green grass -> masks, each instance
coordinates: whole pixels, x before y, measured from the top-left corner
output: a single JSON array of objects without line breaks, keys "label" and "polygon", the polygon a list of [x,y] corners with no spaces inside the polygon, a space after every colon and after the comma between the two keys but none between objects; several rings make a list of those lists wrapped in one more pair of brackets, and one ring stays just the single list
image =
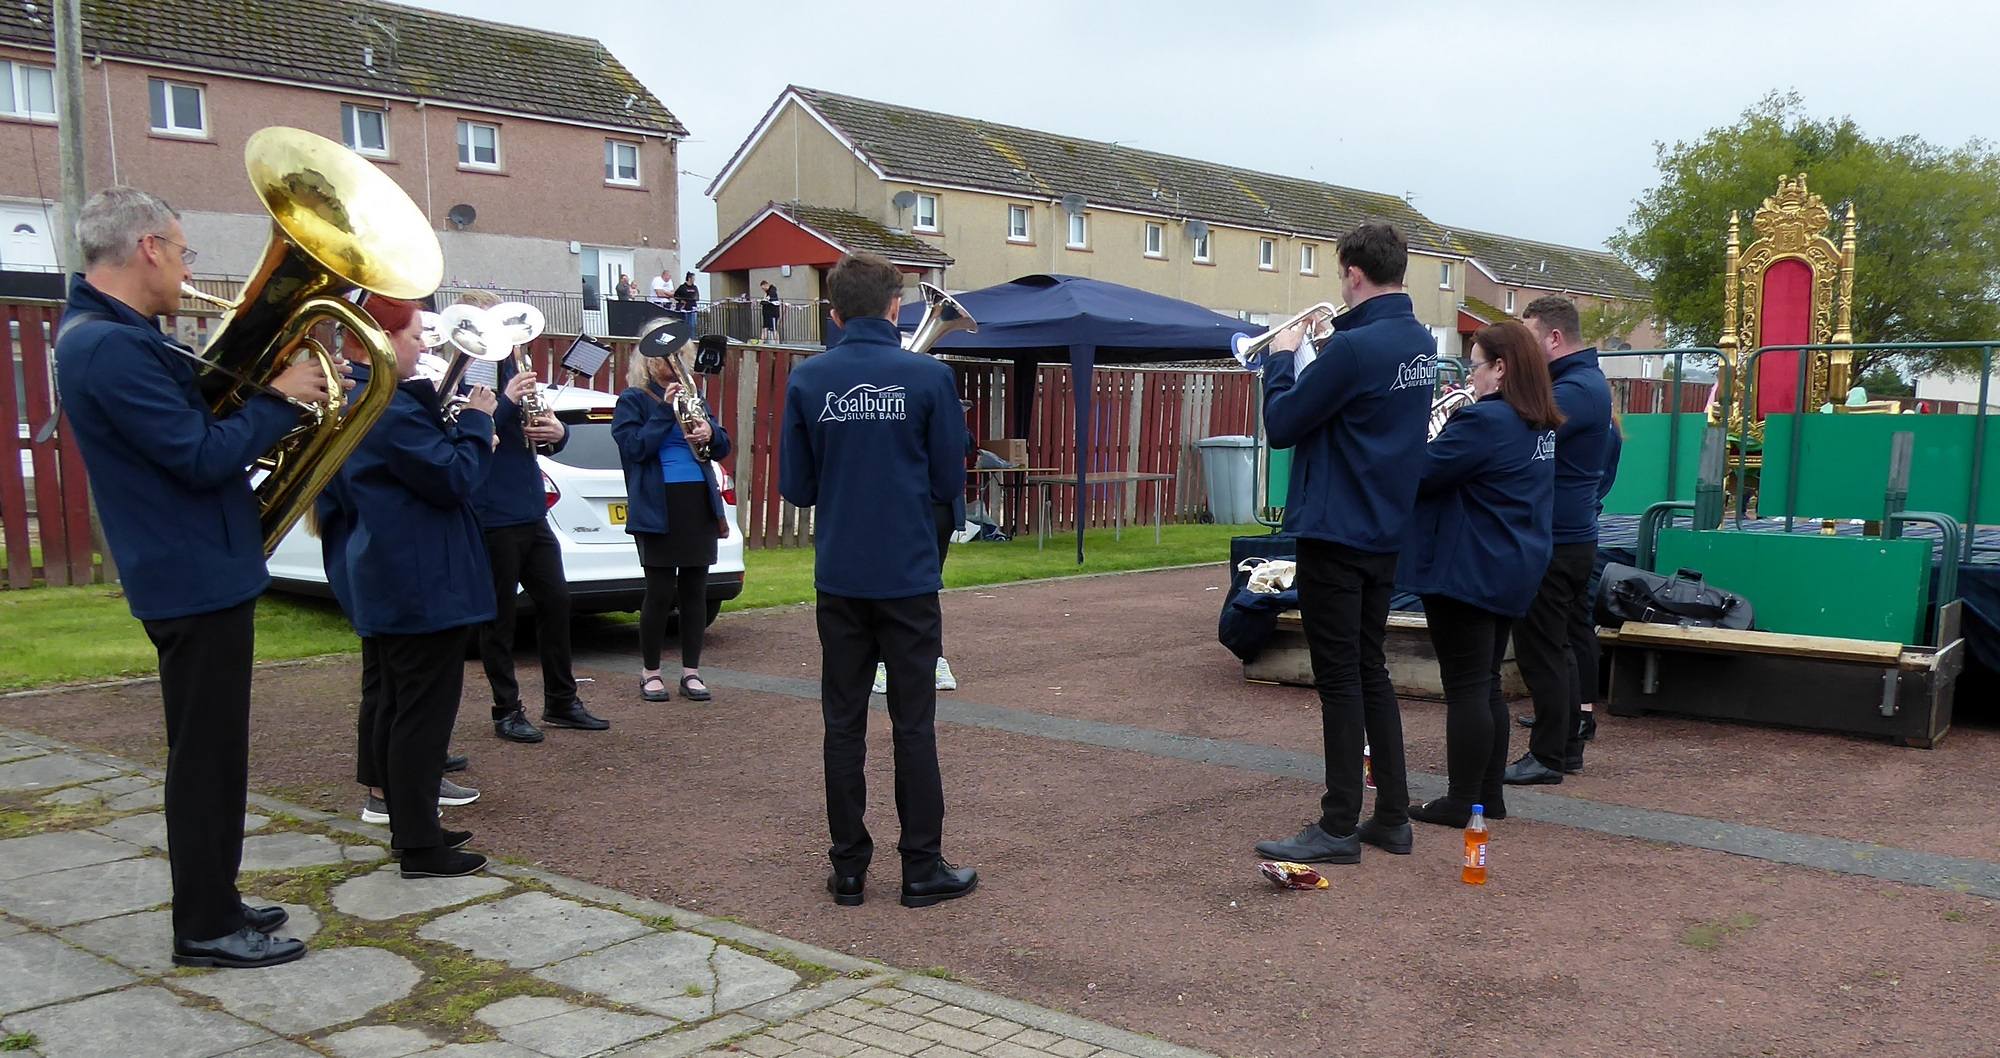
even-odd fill
[{"label": "green grass", "polygon": [[[113,584],[0,592],[0,641],[8,645],[0,654],[0,690],[152,674],[158,658],[139,621],[131,616],[122,593]],[[267,661],[359,650],[359,642],[338,610],[330,605],[274,595],[259,601],[256,637],[256,658]]]},{"label": "green grass", "polygon": [[0,1038],[0,1052],[25,1051],[36,1046],[40,1041],[35,1034],[27,1032],[15,1032]]},{"label": "green grass", "polygon": [[1742,912],[1725,919],[1695,924],[1685,929],[1680,939],[1684,945],[1702,951],[1713,951],[1720,947],[1725,940],[1753,928],[1761,922],[1761,917],[1753,913]]}]

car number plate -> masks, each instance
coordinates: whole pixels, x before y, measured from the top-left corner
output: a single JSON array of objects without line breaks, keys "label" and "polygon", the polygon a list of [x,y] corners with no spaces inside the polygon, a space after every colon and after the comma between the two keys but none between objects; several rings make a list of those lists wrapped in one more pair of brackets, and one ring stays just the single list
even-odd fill
[{"label": "car number plate", "polygon": [[628,504],[621,501],[607,504],[607,510],[609,522],[614,525],[621,525],[626,524]]}]

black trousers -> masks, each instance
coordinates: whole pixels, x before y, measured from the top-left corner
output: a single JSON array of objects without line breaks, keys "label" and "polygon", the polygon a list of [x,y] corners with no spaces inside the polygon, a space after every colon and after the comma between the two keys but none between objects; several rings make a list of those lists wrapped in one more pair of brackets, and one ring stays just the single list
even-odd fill
[{"label": "black trousers", "polygon": [[469,628],[460,627],[431,633],[373,636],[380,682],[377,709],[370,720],[369,735],[373,770],[386,794],[394,850],[421,849],[440,846],[442,830],[438,816],[438,792],[449,741],[463,689],[464,669],[463,652]]},{"label": "black trousers", "polygon": [[706,589],[708,566],[682,567],[644,566],[646,587],[641,609],[640,629],[643,665],[648,670],[660,668],[667,616],[679,610],[678,632],[683,668],[699,668],[706,623]]},{"label": "black trousers", "polygon": [[1597,545],[1590,542],[1557,545],[1536,597],[1525,617],[1513,626],[1517,662],[1534,702],[1536,722],[1530,737],[1529,750],[1544,766],[1559,770],[1566,761],[1581,760],[1583,748],[1577,734],[1582,698],[1581,672],[1573,645],[1578,627],[1589,628],[1591,602],[1585,591],[1594,563]]},{"label": "black trousers", "polygon": [[381,665],[381,652],[377,638],[364,636],[361,640],[362,669],[361,674],[361,698],[357,715],[356,782],[370,789],[382,789],[384,784],[375,747],[376,727],[381,722],[383,683]]},{"label": "black trousers", "polygon": [[864,821],[866,803],[865,756],[870,689],[877,660],[887,665],[887,705],[893,732],[895,799],[902,832],[898,847],[906,880],[931,877],[940,858],[944,806],[934,727],[936,698],[933,676],[941,637],[941,615],[937,594],[887,600],[858,599],[819,593],[816,618],[822,649],[822,701],[825,732],[824,763],[832,864],[839,875],[858,875],[868,870],[874,847]]},{"label": "black trousers", "polygon": [[175,937],[191,941],[212,940],[235,932],[244,925],[241,900],[235,884],[241,860],[246,795],[255,600],[223,610],[177,618],[142,622],[157,651],[168,746],[164,804],[173,892],[172,919]]},{"label": "black trousers", "polygon": [[1594,618],[1594,597],[1587,597],[1584,601],[1586,619],[1569,621],[1571,651],[1576,660],[1578,675],[1579,697],[1582,702],[1594,705],[1599,699],[1601,672],[1601,650]]},{"label": "black trousers", "polygon": [[[953,534],[962,527],[954,523],[951,505],[934,505],[933,509],[937,538],[940,574],[942,575]],[[941,631],[940,629],[939,654],[943,656]]]},{"label": "black trousers", "polygon": [[1297,544],[1297,581],[1302,619],[1321,705],[1327,789],[1322,801],[1321,828],[1338,837],[1353,833],[1358,822],[1363,790],[1362,757],[1364,742],[1370,747],[1376,791],[1374,818],[1387,826],[1407,823],[1409,800],[1399,707],[1387,671],[1384,644],[1397,555],[1362,552],[1333,542],[1301,538]]},{"label": "black trousers", "polygon": [[1429,634],[1438,660],[1447,709],[1446,719],[1448,799],[1468,805],[1482,803],[1496,806],[1503,791],[1502,777],[1507,761],[1509,726],[1499,673],[1509,639],[1511,619],[1459,600],[1439,595],[1424,595],[1423,599]]},{"label": "black trousers", "polygon": [[513,653],[518,588],[524,589],[533,601],[537,644],[541,662],[544,712],[568,712],[576,698],[576,685],[572,669],[570,596],[557,540],[545,520],[527,524],[490,529],[483,534],[491,565],[496,603],[496,619],[478,629],[478,642],[483,667],[493,695],[493,714],[498,719],[521,707]]}]

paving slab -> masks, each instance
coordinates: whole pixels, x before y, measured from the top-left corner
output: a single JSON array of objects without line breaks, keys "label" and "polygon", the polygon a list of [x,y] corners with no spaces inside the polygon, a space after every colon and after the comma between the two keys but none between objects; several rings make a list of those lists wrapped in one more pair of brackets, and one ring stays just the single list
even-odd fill
[{"label": "paving slab", "polygon": [[188,990],[217,999],[228,1012],[286,1034],[308,1033],[359,1019],[378,1008],[407,996],[424,976],[415,965],[394,952],[369,946],[318,951],[299,961],[250,973],[219,973],[184,979],[177,983]]},{"label": "paving slab", "polygon": [[106,918],[62,930],[57,934],[65,941],[147,975],[160,975],[172,972],[172,923],[170,910],[157,910]]},{"label": "paving slab", "polygon": [[439,1041],[420,1030],[397,1026],[376,1025],[358,1027],[327,1036],[320,1042],[338,1058],[402,1058],[428,1051],[437,1046]]},{"label": "paving slab", "polygon": [[534,1052],[507,1042],[491,1041],[472,1044],[456,1044],[425,1053],[423,1058],[546,1058]]},{"label": "paving slab", "polygon": [[138,987],[9,1016],[0,1023],[0,1031],[33,1033],[45,1058],[102,1058],[143,1055],[147,1058],[207,1058],[239,1050],[271,1038],[268,1032],[222,1013],[189,1005],[161,987]]},{"label": "paving slab", "polygon": [[146,856],[26,877],[0,886],[0,911],[46,927],[60,927],[164,905],[171,900],[171,877],[166,859]]},{"label": "paving slab", "polygon": [[699,1020],[717,1012],[769,999],[795,988],[800,979],[794,972],[718,944],[709,938],[679,931],[642,937],[536,970],[537,977],[681,1021]]},{"label": "paving slab", "polygon": [[72,947],[54,937],[38,933],[26,933],[0,940],[0,1016],[115,988],[133,982],[135,978],[107,961]]},{"label": "paving slab", "polygon": [[346,862],[339,843],[326,835],[300,832],[286,832],[245,838],[241,870],[248,872],[301,868]]},{"label": "paving slab", "polygon": [[797,987],[801,979],[794,971],[733,948],[719,945],[711,961],[716,975],[717,986],[713,996],[713,1011],[718,1012],[736,1009],[780,996]]},{"label": "paving slab", "polygon": [[288,1040],[275,1040],[254,1046],[247,1049],[230,1053],[226,1058],[322,1058],[318,1053]]},{"label": "paving slab", "polygon": [[0,745],[0,764],[44,755],[48,752],[40,747],[17,743],[8,742]]},{"label": "paving slab", "polygon": [[154,785],[115,797],[107,802],[107,807],[115,811],[131,811],[162,808],[164,804],[164,788],[159,785]]},{"label": "paving slab", "polygon": [[388,850],[380,845],[368,844],[364,845],[344,845],[342,852],[345,859],[351,862],[370,862],[382,860],[388,856]]},{"label": "paving slab", "polygon": [[64,754],[47,753],[0,764],[0,791],[33,791],[87,782],[120,774],[116,769]]},{"label": "paving slab", "polygon": [[616,1058],[685,1058],[721,1045],[724,1041],[761,1027],[759,1023],[741,1014],[727,1014],[719,1018],[629,1046],[616,1052]]},{"label": "paving slab", "polygon": [[80,786],[61,789],[38,799],[36,803],[45,806],[71,806],[100,804],[104,799],[105,795],[86,786]]},{"label": "paving slab", "polygon": [[25,931],[26,927],[22,926],[4,918],[0,918],[0,938],[11,936]]},{"label": "paving slab", "polygon": [[[136,845],[163,851],[167,848],[166,820],[163,812],[153,812],[122,817],[94,828],[94,832]],[[269,822],[267,817],[251,814],[245,814],[245,833],[253,831]]]},{"label": "paving slab", "polygon": [[8,881],[29,876],[131,858],[141,854],[141,850],[130,844],[88,831],[65,831],[40,834],[0,841],[0,881]]},{"label": "paving slab", "polygon": [[475,1012],[474,1017],[491,1027],[502,1028],[570,1012],[581,1008],[562,999],[542,996],[515,996],[488,1005]]},{"label": "paving slab", "polygon": [[531,892],[457,911],[427,924],[417,932],[421,938],[452,944],[485,959],[503,962],[516,969],[534,968],[602,948],[651,932],[651,928],[630,916],[538,892]]},{"label": "paving slab", "polygon": [[442,909],[504,891],[512,884],[498,878],[483,876],[446,879],[401,879],[394,864],[377,871],[343,882],[332,890],[330,898],[337,911],[373,921],[382,921],[412,914]]},{"label": "paving slab", "polygon": [[667,1031],[676,1023],[666,1018],[643,1016],[591,1008],[586,1008],[499,1029],[502,1039],[554,1058],[585,1058],[622,1045]]},{"label": "paving slab", "polygon": [[159,781],[142,775],[132,774],[123,774],[87,784],[87,788],[109,798],[139,791],[152,789],[160,786]]}]

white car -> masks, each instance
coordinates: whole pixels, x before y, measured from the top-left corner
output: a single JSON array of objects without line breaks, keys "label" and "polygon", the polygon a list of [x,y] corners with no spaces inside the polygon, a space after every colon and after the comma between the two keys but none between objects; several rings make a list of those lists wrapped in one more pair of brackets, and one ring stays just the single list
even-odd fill
[{"label": "white car", "polygon": [[[568,426],[568,442],[559,454],[539,456],[550,525],[559,543],[574,613],[638,610],[644,596],[644,575],[633,540],[623,529],[626,513],[626,488],[619,455],[610,430],[616,395],[565,386],[544,391],[557,416]],[[718,543],[717,560],[708,574],[706,622],[713,623],[724,601],[739,596],[744,584],[744,542],[737,520],[734,481],[718,463],[716,467],[729,531]],[[302,524],[287,533],[268,562],[276,589],[329,597],[320,542],[307,534]],[[524,592],[518,600],[523,614],[533,605]]]}]

